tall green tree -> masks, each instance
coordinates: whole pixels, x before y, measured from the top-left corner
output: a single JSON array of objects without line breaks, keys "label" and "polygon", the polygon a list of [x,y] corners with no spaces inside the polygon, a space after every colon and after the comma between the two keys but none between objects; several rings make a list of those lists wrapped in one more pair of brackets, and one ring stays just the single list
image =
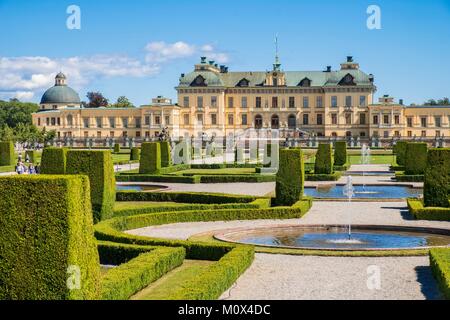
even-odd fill
[{"label": "tall green tree", "polygon": [[128,98],[125,96],[120,96],[114,104],[109,105],[109,107],[114,108],[133,108],[135,107],[132,102],[130,102]]}]

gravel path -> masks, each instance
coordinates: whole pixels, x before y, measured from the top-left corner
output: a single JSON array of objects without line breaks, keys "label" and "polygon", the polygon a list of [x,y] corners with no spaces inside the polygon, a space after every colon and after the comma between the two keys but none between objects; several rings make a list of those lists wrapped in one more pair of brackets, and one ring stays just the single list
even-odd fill
[{"label": "gravel path", "polygon": [[239,299],[246,300],[265,300],[269,299],[296,300],[310,299],[331,300],[349,300],[368,299],[372,300],[387,299],[399,300],[410,299],[440,299],[441,297],[438,289],[430,271],[427,257],[402,257],[364,258],[330,257],[298,256],[262,254],[256,254],[255,260],[251,267],[240,277],[234,286],[223,294],[220,299],[235,300]]}]

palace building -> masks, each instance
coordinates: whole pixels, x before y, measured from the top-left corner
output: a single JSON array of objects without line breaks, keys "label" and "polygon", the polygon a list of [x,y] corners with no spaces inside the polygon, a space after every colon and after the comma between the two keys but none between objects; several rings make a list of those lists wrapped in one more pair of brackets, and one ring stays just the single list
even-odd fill
[{"label": "palace building", "polygon": [[220,136],[239,133],[248,128],[261,129],[278,129],[286,137],[316,136],[321,137],[356,137],[367,138],[375,136],[386,139],[397,137],[423,137],[450,136],[450,106],[405,106],[401,100],[397,103],[388,95],[382,96],[376,104],[373,100],[376,89],[373,75],[363,72],[350,55],[337,71],[329,66],[320,71],[283,71],[277,55],[270,71],[258,71],[236,72],[229,71],[227,66],[219,65],[202,57],[191,73],[181,74],[177,89],[178,103],[174,104],[170,100],[160,96],[152,100],[151,104],[133,108],[83,108],[77,93],[66,84],[66,77],[60,72],[55,79],[55,86],[45,91],[40,104],[42,109],[33,115],[33,123],[38,127],[56,131],[58,138],[134,138],[138,140],[153,137],[167,127],[172,137],[198,135],[203,132]]}]

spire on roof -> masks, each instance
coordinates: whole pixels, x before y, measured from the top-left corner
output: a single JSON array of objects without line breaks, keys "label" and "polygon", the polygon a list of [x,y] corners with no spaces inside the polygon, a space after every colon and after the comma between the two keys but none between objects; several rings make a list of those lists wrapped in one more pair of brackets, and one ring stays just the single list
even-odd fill
[{"label": "spire on roof", "polygon": [[273,70],[276,71],[280,71],[281,64],[279,60],[278,47],[278,34],[276,34],[275,39],[275,61],[273,65]]}]

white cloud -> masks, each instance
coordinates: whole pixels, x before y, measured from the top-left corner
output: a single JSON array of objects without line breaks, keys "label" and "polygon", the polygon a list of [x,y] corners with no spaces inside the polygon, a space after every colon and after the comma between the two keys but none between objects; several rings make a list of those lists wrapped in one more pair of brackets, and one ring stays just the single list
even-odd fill
[{"label": "white cloud", "polygon": [[42,56],[0,57],[0,97],[15,97],[20,99],[29,100],[41,94],[46,89],[53,85],[55,75],[61,71],[68,77],[68,84],[78,90],[87,87],[94,79],[120,77],[143,77],[157,75],[163,66],[174,60],[190,58],[196,55],[206,57],[219,63],[224,63],[229,61],[228,55],[223,52],[218,52],[213,45],[209,44],[198,46],[181,41],[170,43],[160,41],[148,43],[145,48],[145,58],[143,59],[122,55],[111,54],[107,55],[77,56],[66,58],[53,58]]}]

